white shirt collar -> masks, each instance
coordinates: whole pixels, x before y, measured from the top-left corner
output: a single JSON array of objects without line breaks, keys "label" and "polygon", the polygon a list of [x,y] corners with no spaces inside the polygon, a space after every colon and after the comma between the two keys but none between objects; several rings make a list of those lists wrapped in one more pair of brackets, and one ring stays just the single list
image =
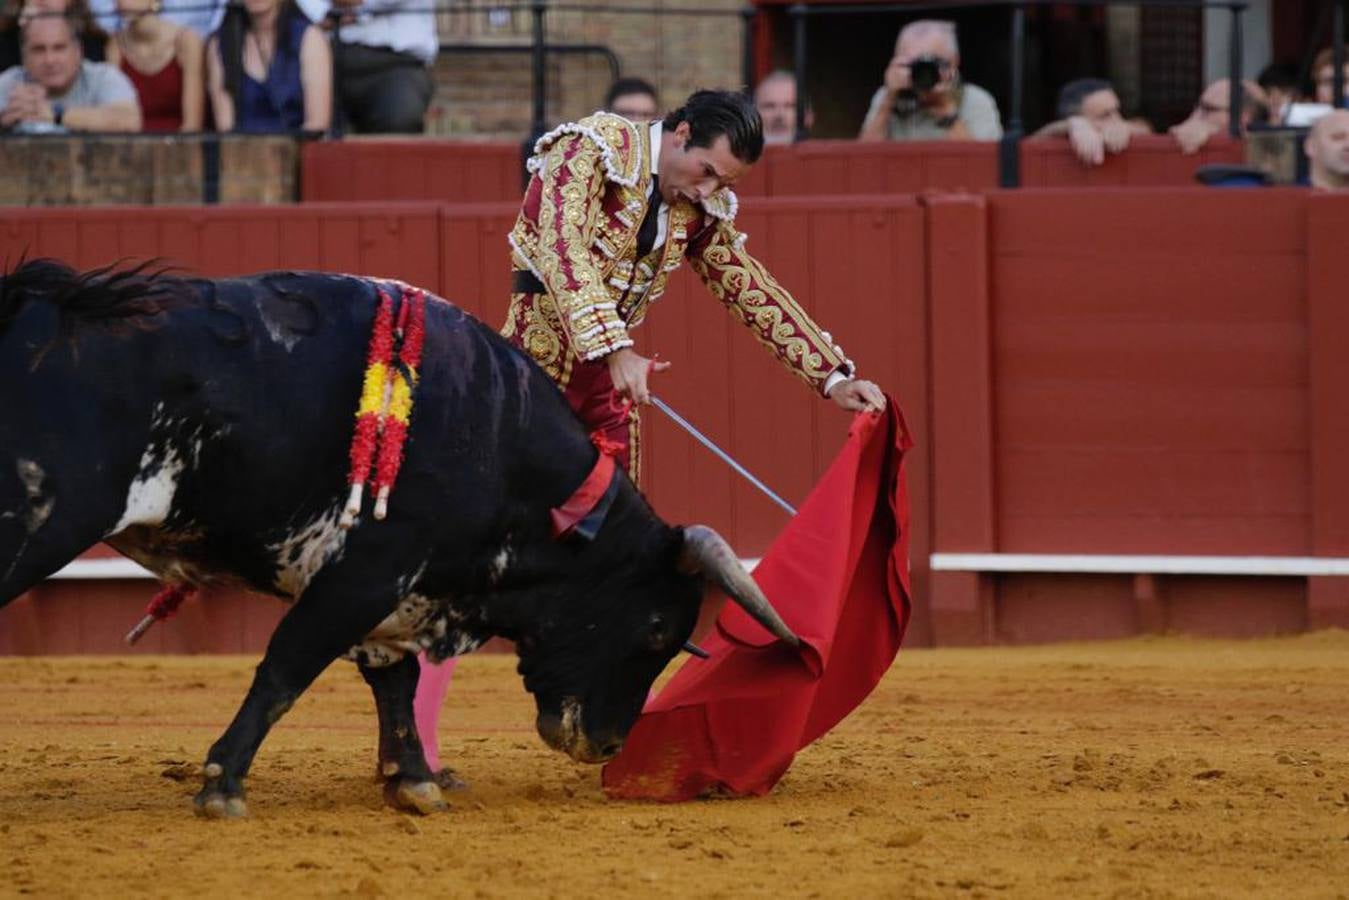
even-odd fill
[{"label": "white shirt collar", "polygon": [[658,166],[661,149],[663,129],[663,121],[658,119],[650,124],[649,129],[651,150],[650,151],[650,170],[649,174],[654,175],[658,173]]}]

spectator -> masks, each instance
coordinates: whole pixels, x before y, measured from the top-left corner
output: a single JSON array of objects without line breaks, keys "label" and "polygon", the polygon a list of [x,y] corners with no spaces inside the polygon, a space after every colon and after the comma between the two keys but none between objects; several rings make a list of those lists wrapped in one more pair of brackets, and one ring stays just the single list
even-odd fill
[{"label": "spectator", "polygon": [[230,6],[219,31],[207,43],[207,81],[217,130],[256,133],[327,130],[331,121],[332,87],[332,57],[325,34],[304,15],[293,0],[245,0],[242,6]]},{"label": "spectator", "polygon": [[[1228,79],[1219,79],[1207,86],[1190,116],[1183,122],[1171,128],[1169,132],[1177,141],[1183,153],[1192,154],[1198,151],[1215,135],[1225,133],[1229,130],[1230,116],[1230,91]],[[1253,122],[1263,119],[1266,114],[1267,102],[1263,90],[1253,81],[1242,81],[1243,97],[1240,114],[1241,131]]]},{"label": "spectator", "polygon": [[655,87],[641,78],[625,77],[617,80],[611,85],[606,95],[604,109],[634,122],[646,122],[655,120],[661,116],[658,96]]},{"label": "spectator", "polygon": [[989,93],[976,85],[962,83],[959,70],[959,52],[955,24],[947,21],[919,20],[906,25],[898,36],[894,55],[885,72],[883,85],[875,94],[859,136],[861,140],[996,140],[1003,135],[996,103]]},{"label": "spectator", "polygon": [[302,0],[301,5],[314,22],[327,22],[331,14],[340,17],[339,42],[334,48],[339,111],[353,130],[364,133],[400,133],[419,134],[425,131],[425,117],[435,86],[429,67],[434,63],[439,50],[434,5],[424,0]]},{"label": "spectator", "polygon": [[140,130],[141,118],[134,87],[122,73],[108,63],[84,61],[75,23],[69,16],[43,13],[32,17],[21,27],[23,65],[10,68],[0,76],[0,127],[26,132],[57,131],[123,132]]},{"label": "spectator", "polygon": [[28,18],[45,13],[57,15],[68,14],[74,22],[82,45],[84,59],[93,62],[101,62],[105,60],[106,33],[96,24],[86,0],[4,0],[0,0],[0,72],[22,64],[19,28]]},{"label": "spectator", "polygon": [[1263,69],[1257,79],[1257,83],[1265,93],[1268,104],[1268,119],[1271,124],[1276,125],[1284,124],[1290,107],[1302,101],[1302,91],[1296,67],[1286,64],[1271,63]]},{"label": "spectator", "polygon": [[204,102],[203,78],[204,74],[203,41],[189,28],[172,23],[160,16],[161,0],[116,0],[122,26],[108,46],[108,62],[118,66],[136,88],[143,117],[143,130],[156,133],[201,131]]},{"label": "spectator", "polygon": [[[1312,69],[1316,102],[1332,106],[1336,105],[1334,97],[1334,79],[1333,48],[1325,48],[1316,55]],[[1344,96],[1349,98],[1349,59],[1344,64]]]},{"label": "spectator", "polygon": [[1103,164],[1106,152],[1119,153],[1126,149],[1133,134],[1150,132],[1146,125],[1127,121],[1122,114],[1119,98],[1109,81],[1087,77],[1067,83],[1060,89],[1057,106],[1058,120],[1045,126],[1035,133],[1033,137],[1066,136],[1076,156],[1086,165],[1098,165]]},{"label": "spectator", "polygon": [[[754,92],[754,100],[762,121],[765,144],[792,144],[797,138],[796,125],[797,85],[795,73],[781,69],[772,72],[761,81]],[[808,132],[813,125],[813,111],[807,103],[804,126]]]},{"label": "spectator", "polygon": [[1343,190],[1349,187],[1349,110],[1337,109],[1326,114],[1313,125],[1305,141],[1305,150],[1309,163],[1309,179],[1312,187],[1325,190]]}]

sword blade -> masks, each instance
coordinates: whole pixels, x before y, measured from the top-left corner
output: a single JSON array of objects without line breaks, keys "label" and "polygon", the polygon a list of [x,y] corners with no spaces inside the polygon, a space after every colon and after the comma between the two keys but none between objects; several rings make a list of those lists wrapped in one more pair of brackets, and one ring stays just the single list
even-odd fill
[{"label": "sword blade", "polygon": [[784,500],[727,453],[667,404],[652,394],[651,399],[652,404],[704,446],[725,462],[736,472],[748,481],[789,514],[795,516],[796,509]]}]

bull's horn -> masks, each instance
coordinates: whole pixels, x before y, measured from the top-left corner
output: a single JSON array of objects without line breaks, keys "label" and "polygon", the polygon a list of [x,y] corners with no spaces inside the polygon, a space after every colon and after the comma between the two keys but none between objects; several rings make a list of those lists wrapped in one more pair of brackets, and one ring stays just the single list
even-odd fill
[{"label": "bull's horn", "polygon": [[679,565],[680,569],[689,574],[701,574],[712,580],[736,603],[775,636],[793,646],[800,646],[800,640],[785,624],[749,574],[744,568],[727,542],[711,528],[699,524],[683,528],[684,546]]}]

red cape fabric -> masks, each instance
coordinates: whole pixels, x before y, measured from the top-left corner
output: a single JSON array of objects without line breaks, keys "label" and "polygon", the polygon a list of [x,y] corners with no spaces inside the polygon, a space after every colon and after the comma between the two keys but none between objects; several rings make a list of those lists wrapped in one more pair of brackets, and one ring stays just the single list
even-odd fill
[{"label": "red cape fabric", "polygon": [[902,461],[911,441],[900,412],[891,399],[884,414],[860,414],[853,421],[846,444],[753,573],[755,580],[805,646],[795,650],[777,640],[734,604],[726,604],[703,645],[712,659],[689,658],[661,693],[649,701],[618,756],[603,769],[603,786],[609,797],[676,802],[712,793],[737,796],[765,794],[784,776],[796,753],[837,724],[866,698],[890,666],[900,646],[910,614],[907,550],[908,506]]}]

